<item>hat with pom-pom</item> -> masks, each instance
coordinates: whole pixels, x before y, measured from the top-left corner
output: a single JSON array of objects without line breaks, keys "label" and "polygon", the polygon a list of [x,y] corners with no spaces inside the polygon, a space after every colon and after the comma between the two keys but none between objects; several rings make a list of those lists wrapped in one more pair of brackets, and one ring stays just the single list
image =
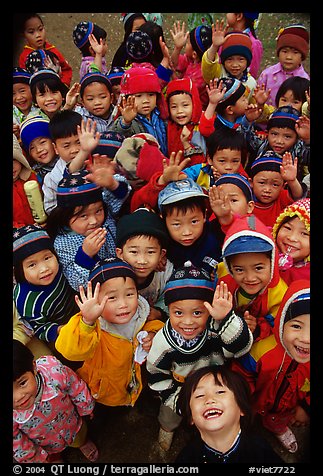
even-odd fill
[{"label": "hat with pom-pom", "polygon": [[15,229],[13,233],[13,260],[15,265],[31,255],[43,250],[49,249],[50,250],[54,250],[54,245],[47,232],[39,225],[28,225]]},{"label": "hat with pom-pom", "polygon": [[309,50],[309,34],[305,26],[300,24],[295,24],[286,27],[279,30],[277,40],[277,47],[276,45],[277,57],[279,54],[279,52],[282,48],[287,47],[293,48],[301,53],[303,61],[305,60],[308,54]]},{"label": "hat with pom-pom", "polygon": [[134,280],[135,283],[137,283],[136,275],[132,267],[126,262],[118,258],[106,258],[97,262],[90,272],[89,277],[89,281],[91,281],[93,289],[94,289],[97,283],[103,284],[110,279],[118,277],[128,277]]}]

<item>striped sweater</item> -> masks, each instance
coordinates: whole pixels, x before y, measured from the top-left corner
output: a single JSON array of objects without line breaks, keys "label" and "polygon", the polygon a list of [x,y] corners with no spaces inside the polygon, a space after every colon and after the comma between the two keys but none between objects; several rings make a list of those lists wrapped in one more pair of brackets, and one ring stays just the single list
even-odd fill
[{"label": "striped sweater", "polygon": [[58,326],[68,323],[69,318],[79,311],[78,307],[75,302],[75,293],[64,276],[60,267],[58,274],[50,285],[43,286],[41,285],[34,285],[27,282],[17,283],[14,288],[13,294],[13,298],[19,314],[23,322],[31,329],[38,338],[47,342],[52,342],[56,340]]},{"label": "striped sweater", "polygon": [[210,365],[221,365],[229,358],[238,358],[249,351],[253,342],[252,335],[245,321],[232,311],[219,323],[211,318],[207,327],[198,340],[191,346],[180,346],[172,334],[172,328],[169,318],[161,330],[156,334],[147,358],[146,367],[148,371],[148,386],[159,393],[164,404],[176,412],[176,398],[187,375],[193,370]]}]

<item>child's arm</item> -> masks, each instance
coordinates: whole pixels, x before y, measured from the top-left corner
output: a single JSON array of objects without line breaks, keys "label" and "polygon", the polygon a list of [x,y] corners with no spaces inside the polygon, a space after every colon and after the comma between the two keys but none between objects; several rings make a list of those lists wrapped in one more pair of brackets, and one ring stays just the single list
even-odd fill
[{"label": "child's arm", "polygon": [[100,38],[100,42],[99,44],[97,40],[93,34],[89,35],[89,42],[95,54],[93,63],[100,72],[102,72],[102,59],[104,55],[105,51],[105,45],[103,44],[103,40],[104,39]]},{"label": "child's arm", "polygon": [[77,125],[77,132],[81,147],[79,151],[72,161],[67,165],[69,173],[73,173],[83,168],[85,160],[86,160],[93,149],[98,145],[100,137],[100,133],[96,129],[96,122],[89,119],[85,123],[82,118],[81,125]]},{"label": "child's arm", "polygon": [[176,21],[173,26],[173,30],[169,30],[172,36],[174,44],[174,48],[172,53],[171,56],[171,60],[174,70],[177,67],[180,54],[182,49],[185,45],[188,37],[189,35],[189,31],[185,32],[185,22],[183,22],[181,27],[179,22],[178,20],[176,24]]},{"label": "child's arm", "polygon": [[217,52],[219,48],[224,42],[224,37],[228,27],[228,24],[224,29],[224,20],[219,21],[217,20],[215,25],[216,26],[212,25],[212,44],[210,48],[203,53],[201,64],[201,69],[204,81],[208,84],[211,79],[218,78],[221,76],[222,66],[218,60],[218,56]]},{"label": "child's arm", "polygon": [[297,166],[298,160],[295,156],[294,161],[290,152],[285,152],[282,159],[282,166],[280,166],[281,174],[283,179],[287,184],[289,188],[290,193],[294,201],[295,201],[303,197],[304,193],[302,186],[297,178]]}]

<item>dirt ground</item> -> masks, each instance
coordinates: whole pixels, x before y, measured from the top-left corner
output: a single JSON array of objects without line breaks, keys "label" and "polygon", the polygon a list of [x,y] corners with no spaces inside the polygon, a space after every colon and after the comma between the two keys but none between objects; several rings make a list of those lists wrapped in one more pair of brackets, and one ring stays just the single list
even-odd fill
[{"label": "dirt ground", "polygon": [[[191,435],[186,429],[180,428],[176,431],[173,443],[170,451],[166,453],[161,450],[157,442],[159,427],[157,417],[159,406],[159,398],[148,389],[143,392],[134,408],[118,407],[111,408],[98,405],[96,407],[94,419],[88,422],[89,434],[98,447],[100,454],[98,462],[127,464],[132,463],[172,463],[179,452]],[[73,43],[72,34],[73,28],[79,21],[88,20],[96,23],[108,31],[108,43],[107,64],[110,65],[114,53],[123,39],[124,30],[119,13],[41,13],[46,28],[48,41],[54,44],[64,55],[71,65],[73,70],[73,76],[72,83],[79,80],[80,52]],[[274,437],[256,425],[259,430],[272,444],[275,450],[279,453],[286,463],[309,462],[309,429],[294,429],[299,442],[299,451],[293,455],[283,450]],[[175,20],[185,21],[188,15],[184,13],[165,14],[163,28],[166,39],[172,44],[169,31]],[[64,461],[71,463],[82,463],[87,462],[79,450],[70,448],[64,451]],[[23,44],[17,40],[14,50],[13,64],[16,65],[16,60]]]}]

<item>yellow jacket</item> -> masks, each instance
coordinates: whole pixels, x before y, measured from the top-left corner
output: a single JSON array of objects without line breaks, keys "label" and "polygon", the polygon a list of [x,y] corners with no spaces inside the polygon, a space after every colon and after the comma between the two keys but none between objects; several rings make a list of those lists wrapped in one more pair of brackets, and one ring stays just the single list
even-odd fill
[{"label": "yellow jacket", "polygon": [[55,345],[57,350],[66,358],[73,361],[84,361],[83,366],[76,371],[88,385],[93,396],[98,402],[110,406],[134,405],[142,389],[141,369],[139,364],[134,361],[134,355],[138,342],[136,336],[140,330],[156,332],[163,327],[164,323],[158,320],[146,321],[150,310],[149,304],[143,297],[138,296],[138,309],[131,321],[134,325],[131,339],[122,335],[109,323],[100,317],[92,327],[83,322],[79,313],[70,318],[69,322],[62,327]]}]

